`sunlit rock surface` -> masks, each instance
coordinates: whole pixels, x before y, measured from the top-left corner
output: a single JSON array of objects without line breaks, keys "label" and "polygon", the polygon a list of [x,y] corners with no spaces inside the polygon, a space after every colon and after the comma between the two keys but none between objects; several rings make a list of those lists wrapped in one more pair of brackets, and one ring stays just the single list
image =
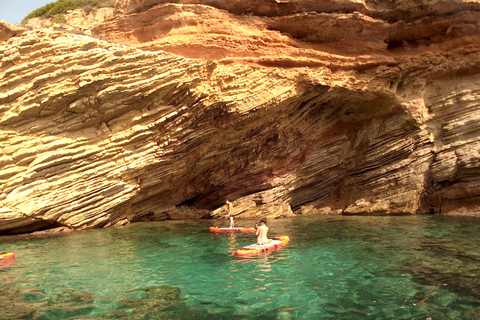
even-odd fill
[{"label": "sunlit rock surface", "polygon": [[226,1],[139,1],[117,1],[114,17],[96,23],[91,32],[97,38],[53,28],[15,31],[5,23],[0,25],[0,216],[0,233],[19,233],[51,228],[81,229],[119,225],[138,220],[225,217],[224,200],[231,199],[239,218],[276,217],[297,214],[414,214],[418,213],[471,214],[479,213],[480,179],[480,60],[480,1],[395,1]]}]

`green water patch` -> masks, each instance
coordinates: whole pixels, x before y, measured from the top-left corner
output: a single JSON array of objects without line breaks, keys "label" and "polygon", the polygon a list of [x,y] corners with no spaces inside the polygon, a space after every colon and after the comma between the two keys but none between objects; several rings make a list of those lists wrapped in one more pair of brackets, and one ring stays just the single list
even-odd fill
[{"label": "green water patch", "polygon": [[[208,231],[209,221],[139,223],[113,229],[94,230],[53,237],[29,239],[16,237],[0,239],[0,250],[16,252],[17,258],[0,262],[0,296],[0,319],[428,319],[480,319],[479,281],[480,277],[478,219],[462,217],[415,216],[403,217],[364,217],[314,216],[273,220],[269,221],[271,235],[290,235],[290,243],[279,250],[247,258],[234,257],[235,250],[256,241],[254,234],[213,234]],[[238,221],[241,226],[252,226],[256,221]]]}]

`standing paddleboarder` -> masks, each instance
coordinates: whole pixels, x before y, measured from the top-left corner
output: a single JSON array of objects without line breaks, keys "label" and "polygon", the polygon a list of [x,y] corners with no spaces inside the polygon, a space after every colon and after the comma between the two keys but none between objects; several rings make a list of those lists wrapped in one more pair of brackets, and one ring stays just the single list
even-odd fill
[{"label": "standing paddleboarder", "polygon": [[234,229],[234,219],[233,208],[233,204],[228,200],[226,200],[227,208],[228,213],[227,216],[230,220],[230,228],[233,229]]}]

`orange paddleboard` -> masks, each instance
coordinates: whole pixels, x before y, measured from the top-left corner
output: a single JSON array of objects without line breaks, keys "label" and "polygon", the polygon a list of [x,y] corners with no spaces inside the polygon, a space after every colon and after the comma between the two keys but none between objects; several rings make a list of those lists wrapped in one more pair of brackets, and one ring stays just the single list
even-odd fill
[{"label": "orange paddleboard", "polygon": [[14,252],[10,252],[6,253],[7,252],[3,253],[0,253],[0,260],[5,259],[10,259],[15,257],[15,253]]},{"label": "orange paddleboard", "polygon": [[289,241],[289,237],[287,236],[279,236],[277,237],[270,240],[272,241],[267,244],[263,245],[254,244],[244,247],[241,249],[237,250],[235,254],[240,257],[252,256],[253,255],[274,250],[282,246],[286,245]]}]

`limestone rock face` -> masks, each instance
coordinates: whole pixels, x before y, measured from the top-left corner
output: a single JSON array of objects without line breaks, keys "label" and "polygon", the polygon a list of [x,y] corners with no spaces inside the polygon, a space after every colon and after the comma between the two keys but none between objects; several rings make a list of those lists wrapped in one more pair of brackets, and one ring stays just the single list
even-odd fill
[{"label": "limestone rock face", "polygon": [[114,8],[100,8],[99,9],[90,11],[91,12],[87,13],[83,10],[76,10],[68,11],[64,16],[67,25],[85,29],[90,29],[94,26],[107,20],[113,18],[114,14]]},{"label": "limestone rock face", "polygon": [[186,1],[124,0],[116,2],[116,15],[94,26],[91,33],[105,40],[51,28],[10,32],[11,28],[0,28],[0,233],[19,233],[51,228],[81,229],[119,225],[138,220],[225,217],[225,199],[232,201],[239,218],[275,217],[299,214],[355,214],[478,213],[480,190],[480,51],[480,1],[431,1],[285,1]]},{"label": "limestone rock face", "polygon": [[16,36],[18,36],[24,31],[23,28],[18,27],[10,24],[4,21],[0,21],[0,41],[8,40],[10,38]]},{"label": "limestone rock face", "polygon": [[478,1],[450,0],[395,1],[379,0],[280,0],[233,0],[229,1],[207,0],[118,0],[115,8],[125,14],[95,26],[93,34],[139,47],[146,50],[167,50],[189,58],[208,58],[227,61],[240,60],[284,67],[288,64],[318,66],[342,61],[344,66],[349,66],[354,61],[367,59],[372,63],[384,60],[387,52],[430,46],[428,50],[440,48],[446,50],[477,41],[480,14]]}]

